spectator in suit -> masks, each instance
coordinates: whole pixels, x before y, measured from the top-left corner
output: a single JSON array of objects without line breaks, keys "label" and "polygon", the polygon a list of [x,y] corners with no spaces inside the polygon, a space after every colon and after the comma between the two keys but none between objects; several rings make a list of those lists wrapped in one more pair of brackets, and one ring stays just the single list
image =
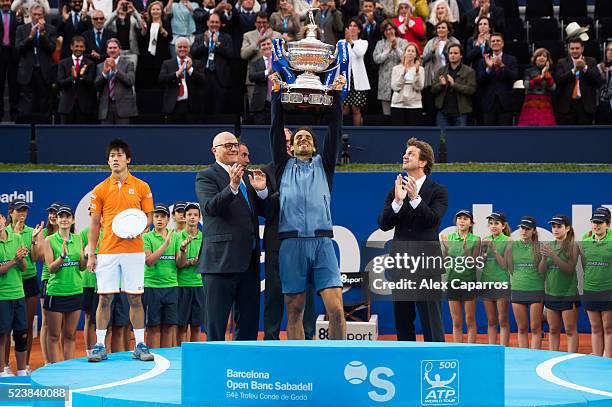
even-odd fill
[{"label": "spectator in suit", "polygon": [[72,51],[72,36],[79,35],[92,28],[92,24],[88,15],[83,9],[83,0],[71,0],[68,4],[64,5],[61,11],[61,16],[60,21],[57,27],[57,35],[62,37],[63,39],[61,51],[61,58],[63,59],[69,57]]},{"label": "spectator in suit", "polygon": [[320,28],[320,40],[328,44],[335,45],[342,35],[344,26],[342,13],[336,9],[336,5],[334,0],[319,0],[319,9],[314,14],[314,18],[315,24]]},{"label": "spectator in suit", "polygon": [[481,60],[477,66],[477,79],[479,86],[478,100],[480,101],[479,109],[482,125],[488,126],[507,125],[512,125],[513,115],[512,107],[508,102],[508,93],[512,90],[514,82],[518,79],[518,66],[516,58],[503,52],[504,41],[502,33],[493,33],[491,36],[491,42],[492,54],[485,55],[483,60]]},{"label": "spectator in suit", "polygon": [[133,63],[128,59],[120,55],[120,43],[118,39],[112,38],[107,42],[107,52],[108,58],[97,67],[97,75],[95,81],[95,86],[99,94],[99,102],[98,117],[102,124],[129,124],[132,117],[137,116],[136,97],[134,93],[133,88],[135,81],[135,72]]},{"label": "spectator in suit", "polygon": [[193,58],[201,60],[205,67],[204,104],[204,109],[205,114],[211,113],[218,114],[222,114],[226,112],[227,99],[229,94],[232,78],[229,64],[233,55],[231,35],[219,32],[221,21],[220,14],[214,13],[210,15],[207,24],[208,30],[204,33],[196,37],[195,41],[191,48],[191,54]]},{"label": "spectator in suit", "polygon": [[584,48],[582,40],[576,36],[568,41],[568,57],[558,60],[555,78],[558,87],[556,111],[558,123],[564,125],[589,125],[593,123],[597,102],[597,91],[600,87],[602,80],[594,58],[583,56]]},{"label": "spectator in suit", "polygon": [[420,55],[423,51],[421,41],[425,36],[425,26],[422,18],[414,15],[414,6],[407,0],[399,0],[397,8],[397,16],[393,20],[394,23],[398,28],[401,37],[408,41],[416,44]]},{"label": "spectator in suit", "polygon": [[206,23],[210,14],[216,10],[219,14],[224,12],[225,3],[219,3],[219,5],[215,5],[215,0],[204,0],[201,6],[193,10],[192,16],[196,27],[194,35],[202,34],[207,28]]},{"label": "spectator in suit", "polygon": [[202,245],[198,270],[203,276],[205,291],[205,330],[208,341],[223,341],[230,312],[233,306],[236,321],[235,340],[257,340],[259,320],[260,284],[259,274],[260,247],[258,215],[266,215],[269,201],[265,174],[260,170],[253,171],[253,175],[246,176],[244,167],[238,163],[239,144],[235,136],[227,131],[215,136],[211,150],[215,157],[215,163],[208,168],[199,172],[195,182],[195,190],[203,214]]},{"label": "spectator in suit", "polygon": [[[446,21],[452,25],[452,30],[455,35],[459,34],[459,25],[458,23],[459,17],[452,12],[447,0],[436,0],[430,4],[431,9],[432,11],[426,23],[426,38],[431,39],[437,35],[436,28],[439,21]],[[455,0],[451,0],[454,2],[455,6],[456,4]]]},{"label": "spectator in suit", "polygon": [[434,80],[431,90],[432,94],[435,98],[435,105],[437,110],[436,125],[443,128],[450,126],[467,126],[469,116],[472,112],[472,96],[476,90],[476,75],[474,70],[461,62],[463,52],[460,44],[453,44],[448,47],[448,52],[449,64],[439,69],[437,77]]},{"label": "spectator in suit", "polygon": [[[165,10],[166,15],[170,17],[172,26],[170,31],[172,35],[171,40],[171,44],[175,44],[177,38],[182,37],[188,38],[191,44],[194,34],[196,31],[196,23],[194,17],[194,12],[201,6],[196,2],[191,2],[188,0],[181,0],[177,2],[168,1]],[[171,50],[172,57],[177,57],[174,53],[174,49]]]},{"label": "spectator in suit", "polygon": [[273,73],[272,66],[272,42],[269,38],[260,43],[261,53],[261,57],[255,58],[249,65],[249,79],[254,85],[253,96],[250,105],[250,110],[254,117],[254,124],[270,124],[270,107],[272,87],[272,82],[268,77]]},{"label": "spectator in suit", "polygon": [[279,0],[279,10],[271,14],[270,19],[270,25],[273,30],[282,34],[283,38],[287,41],[292,41],[296,39],[301,28],[300,17],[295,11],[293,7],[293,0]]},{"label": "spectator in suit", "polygon": [[116,33],[109,29],[104,28],[106,19],[104,13],[100,10],[94,10],[91,15],[93,28],[83,33],[83,37],[85,40],[86,47],[85,56],[92,61],[97,65],[107,59],[106,48],[106,43],[111,38],[116,38]]},{"label": "spectator in suit", "polygon": [[19,101],[19,88],[17,82],[17,71],[19,60],[18,52],[15,44],[16,38],[16,31],[19,23],[16,13],[10,10],[11,4],[11,0],[0,0],[0,14],[1,18],[0,25],[0,96],[0,122],[4,115],[4,98],[5,80],[8,85],[9,101],[9,116],[11,121],[15,121],[17,114],[17,109]]},{"label": "spectator in suit", "polygon": [[267,28],[269,27],[268,13],[263,12],[266,10],[254,11],[254,0],[242,0],[237,2],[232,10],[228,28],[233,40],[234,54],[238,55],[241,49],[243,36],[248,32],[256,29],[256,19],[264,15],[265,13]]},{"label": "spectator in suit", "polygon": [[204,86],[205,79],[203,63],[197,60],[192,60],[189,56],[189,39],[180,36],[175,43],[177,57],[164,61],[159,76],[159,82],[164,85],[163,108],[163,113],[166,117],[166,124],[178,124],[199,123],[201,120],[201,94],[199,89]]},{"label": "spectator in suit", "polygon": [[475,68],[485,54],[491,54],[490,39],[491,33],[494,32],[491,21],[488,17],[481,17],[479,20],[472,37],[467,40],[467,48],[464,63],[473,68]]},{"label": "spectator in suit", "polygon": [[32,6],[37,5],[42,6],[44,11],[44,15],[50,15],[51,10],[49,4],[48,0],[13,0],[11,6],[11,10],[15,13],[22,18],[24,24],[28,24],[32,22],[32,19],[29,12]]},{"label": "spectator in suit", "polygon": [[464,15],[462,23],[464,36],[466,38],[473,33],[478,22],[483,17],[488,17],[491,21],[493,26],[497,32],[504,32],[505,22],[504,9],[491,4],[491,0],[478,0],[478,7],[475,7]]},{"label": "spectator in suit", "polygon": [[[403,169],[408,175],[398,175],[394,186],[388,194],[378,220],[379,228],[385,232],[394,228],[394,234],[390,255],[433,256],[442,256],[438,238],[438,229],[448,207],[448,192],[447,188],[431,180],[430,176],[434,161],[433,148],[425,142],[413,138],[407,141],[407,148],[403,157]],[[392,290],[393,299],[394,317],[398,341],[416,341],[414,321],[418,310],[425,342],[444,342],[444,329],[441,306],[439,299],[440,294],[434,290]],[[390,270],[390,276],[395,281],[404,278],[412,280],[418,288],[422,280],[440,281],[444,270],[434,267],[423,266],[415,270]]]},{"label": "spectator in suit", "polygon": [[57,80],[60,90],[60,94],[58,111],[61,115],[61,120],[62,124],[84,124],[91,123],[95,107],[95,92],[94,83],[96,72],[96,65],[91,61],[87,59],[83,56],[85,49],[85,41],[83,37],[79,36],[73,36],[71,45],[72,55],[59,62],[58,69],[58,76]]},{"label": "spectator in suit", "polygon": [[608,125],[612,124],[612,45],[612,41],[606,45],[606,52],[604,61],[600,63],[597,67],[602,78],[602,85],[600,89],[600,99],[596,115],[596,119],[595,123],[599,125]]},{"label": "spectator in suit", "polygon": [[380,25],[385,37],[376,44],[373,56],[374,62],[379,65],[378,70],[378,92],[377,97],[381,102],[383,115],[387,116],[391,116],[391,108],[390,108],[393,91],[391,87],[392,68],[400,64],[404,51],[408,44],[408,42],[402,38],[398,37],[398,31],[391,19],[387,19]]},{"label": "spectator in suit", "polygon": [[139,37],[138,32],[141,28],[142,19],[140,14],[134,7],[131,1],[123,0],[118,0],[115,12],[111,13],[105,25],[105,29],[110,29],[116,32],[116,37],[121,45],[121,56],[131,61],[136,69],[138,64],[139,46]]},{"label": "spectator in suit", "polygon": [[551,98],[552,93],[556,90],[556,85],[551,72],[551,68],[553,61],[550,52],[544,48],[539,48],[534,53],[532,59],[532,66],[527,69],[524,74],[524,79],[525,97],[518,123],[519,126],[552,126],[556,125]]},{"label": "spectator in suit", "polygon": [[26,123],[33,122],[48,122],[50,118],[51,100],[51,87],[57,76],[56,66],[53,56],[56,46],[57,35],[55,27],[45,23],[43,6],[35,5],[30,10],[31,23],[25,24],[18,27],[16,33],[16,46],[20,57],[17,81],[21,88],[19,104],[19,120]]},{"label": "spectator in suit", "polygon": [[139,34],[140,47],[139,54],[139,62],[136,77],[136,85],[137,89],[148,88],[157,88],[159,75],[163,61],[171,58],[171,42],[173,37],[173,33],[170,21],[164,13],[163,8],[163,3],[160,1],[151,1],[148,5],[146,17],[142,22]]}]

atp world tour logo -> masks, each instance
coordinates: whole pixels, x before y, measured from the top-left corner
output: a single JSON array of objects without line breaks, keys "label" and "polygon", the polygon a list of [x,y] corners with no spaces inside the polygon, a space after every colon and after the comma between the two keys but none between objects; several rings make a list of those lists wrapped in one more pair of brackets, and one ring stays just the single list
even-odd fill
[{"label": "atp world tour logo", "polygon": [[429,406],[433,405],[438,406],[454,405],[459,403],[459,361],[454,359],[449,360],[425,360],[421,361],[421,405]]}]

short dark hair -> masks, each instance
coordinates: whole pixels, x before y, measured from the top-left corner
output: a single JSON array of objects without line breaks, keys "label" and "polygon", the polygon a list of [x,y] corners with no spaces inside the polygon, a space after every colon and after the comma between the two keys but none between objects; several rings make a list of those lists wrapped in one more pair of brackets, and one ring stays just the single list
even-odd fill
[{"label": "short dark hair", "polygon": [[269,16],[267,12],[265,11],[260,11],[256,14],[256,18],[265,18],[267,22],[268,20],[269,22]]},{"label": "short dark hair", "polygon": [[580,43],[580,45],[584,46],[584,42],[578,37],[572,37],[567,40],[568,45],[572,43]]},{"label": "short dark hair", "polygon": [[490,34],[490,38],[494,37],[495,36],[499,37],[503,40],[501,41],[505,41],[504,36],[501,32],[493,32]]},{"label": "short dark hair", "polygon": [[71,41],[71,45],[73,45],[77,42],[81,42],[85,44],[85,41],[84,37],[77,35],[73,37]]},{"label": "short dark hair", "polygon": [[419,161],[426,161],[427,163],[424,168],[424,172],[427,176],[431,174],[432,168],[435,162],[435,158],[433,149],[429,143],[425,142],[414,137],[407,140],[407,147],[413,146],[419,149]]},{"label": "short dark hair", "polygon": [[315,149],[317,148],[317,142],[314,131],[309,127],[306,126],[298,128],[291,134],[290,141],[291,146],[293,146],[296,134],[301,131],[307,131],[312,136],[313,140],[313,144]]},{"label": "short dark hair", "polygon": [[126,156],[126,158],[131,159],[131,151],[129,145],[123,140],[119,138],[115,138],[117,139],[112,140],[107,147],[106,152],[106,157],[108,161],[111,151],[115,150],[119,150],[124,152]]},{"label": "short dark hair", "polygon": [[437,29],[440,25],[444,24],[447,26],[448,30],[448,36],[451,36],[454,32],[454,30],[452,24],[446,20],[440,20],[435,26],[436,31]]},{"label": "short dark hair", "polygon": [[395,35],[398,36],[399,34],[399,32],[397,26],[393,21],[392,19],[385,19],[381,24],[381,31],[384,35],[384,31],[390,26],[394,29]]},{"label": "short dark hair", "polygon": [[358,17],[353,17],[348,20],[346,27],[351,26],[349,25],[353,22],[358,26],[360,34],[363,32],[363,28],[362,23],[359,19]]},{"label": "short dark hair", "polygon": [[449,50],[452,48],[459,48],[460,54],[461,55],[463,56],[463,48],[461,44],[459,43],[453,43],[448,46],[446,51],[447,53],[451,51]]},{"label": "short dark hair", "polygon": [[109,38],[106,43],[106,46],[107,48],[110,43],[115,43],[120,49],[121,45],[120,41],[116,38],[112,37],[113,38]]}]

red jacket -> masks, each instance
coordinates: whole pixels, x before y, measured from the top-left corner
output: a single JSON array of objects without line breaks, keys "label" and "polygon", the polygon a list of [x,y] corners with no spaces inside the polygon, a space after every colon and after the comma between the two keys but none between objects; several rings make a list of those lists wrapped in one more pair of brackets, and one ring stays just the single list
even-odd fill
[{"label": "red jacket", "polygon": [[421,40],[425,37],[425,25],[420,17],[410,17],[410,20],[414,21],[415,24],[411,27],[407,25],[403,34],[400,27],[403,23],[400,23],[399,17],[395,17],[393,21],[400,31],[399,34],[400,37],[405,39],[410,42],[414,43],[418,48],[421,55],[423,51],[423,48]]}]

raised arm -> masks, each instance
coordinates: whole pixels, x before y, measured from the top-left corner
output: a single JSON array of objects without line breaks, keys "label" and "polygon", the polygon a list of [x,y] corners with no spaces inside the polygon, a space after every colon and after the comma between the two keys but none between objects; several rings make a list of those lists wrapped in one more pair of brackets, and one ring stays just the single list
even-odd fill
[{"label": "raised arm", "polygon": [[275,167],[286,160],[288,156],[286,150],[286,144],[284,130],[284,114],[281,102],[281,93],[278,91],[272,93],[271,102],[271,116],[270,139],[273,163]]},{"label": "raised arm", "polygon": [[333,103],[332,110],[327,132],[324,143],[323,150],[321,151],[321,155],[328,180],[329,187],[331,191],[333,177],[337,160],[338,152],[338,148],[342,134],[342,121],[343,117],[342,110],[342,99],[340,91],[333,91],[331,94],[333,98]]}]

